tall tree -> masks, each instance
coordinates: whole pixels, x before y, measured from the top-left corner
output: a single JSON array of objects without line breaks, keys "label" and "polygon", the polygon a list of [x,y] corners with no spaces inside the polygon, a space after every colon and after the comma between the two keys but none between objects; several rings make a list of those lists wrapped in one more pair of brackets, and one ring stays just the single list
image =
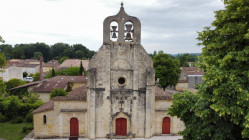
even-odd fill
[{"label": "tall tree", "polygon": [[54,69],[53,67],[51,73],[52,77],[56,76],[56,74]]},{"label": "tall tree", "polygon": [[5,57],[4,54],[5,53],[0,53],[0,68],[4,68],[5,65],[6,67],[7,62]]},{"label": "tall tree", "polygon": [[1,36],[0,37],[0,42],[4,43],[5,42]]},{"label": "tall tree", "polygon": [[[184,121],[186,128],[182,133],[185,139],[200,139],[204,140],[217,139],[235,140],[240,139],[249,139],[249,59],[249,0],[225,0],[225,9],[216,12],[216,20],[212,23],[212,27],[207,27],[201,32],[199,32],[198,40],[202,41],[199,45],[204,45],[203,51],[199,58],[200,66],[205,72],[202,84],[200,85],[198,93],[194,96],[194,100],[192,99],[193,95],[189,94],[183,97],[182,95],[176,94],[174,98],[173,106],[169,109],[169,113],[179,117]],[[192,103],[192,107],[188,106],[189,104],[183,103],[187,100]],[[190,110],[185,110],[179,106],[185,105]],[[178,96],[182,96],[182,98],[178,98]]]},{"label": "tall tree", "polygon": [[173,60],[169,55],[162,52],[159,52],[158,54],[153,57],[154,67],[156,72],[155,77],[156,79],[159,78],[159,83],[161,86],[161,87],[165,89],[166,87],[171,86],[175,86],[177,84],[179,77],[181,71],[179,67],[179,61],[177,60]]},{"label": "tall tree", "polygon": [[83,64],[82,66],[82,62],[81,60],[80,67],[80,75],[82,75],[84,71]]},{"label": "tall tree", "polygon": [[41,56],[42,56],[44,55],[40,52],[34,52],[34,56],[33,59],[39,60]]}]

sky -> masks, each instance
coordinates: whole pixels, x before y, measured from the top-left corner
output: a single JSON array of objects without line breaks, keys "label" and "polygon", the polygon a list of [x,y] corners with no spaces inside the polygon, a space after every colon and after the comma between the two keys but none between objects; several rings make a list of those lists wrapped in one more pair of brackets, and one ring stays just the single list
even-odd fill
[{"label": "sky", "polygon": [[[0,0],[0,35],[5,40],[5,44],[13,44],[43,42],[50,45],[60,42],[71,44],[82,44],[91,50],[97,51],[101,46],[103,42],[103,22],[106,17],[117,14],[120,8],[120,4],[122,0]],[[196,40],[198,34],[196,33],[202,31],[204,27],[209,26],[215,19],[215,15],[214,11],[224,9],[224,3],[220,0],[123,0],[126,13],[129,15],[138,17],[140,19],[142,28],[141,38],[142,38],[141,44],[149,54],[160,50],[170,54],[187,53],[200,53],[202,48],[201,46],[197,46],[198,40]]]}]

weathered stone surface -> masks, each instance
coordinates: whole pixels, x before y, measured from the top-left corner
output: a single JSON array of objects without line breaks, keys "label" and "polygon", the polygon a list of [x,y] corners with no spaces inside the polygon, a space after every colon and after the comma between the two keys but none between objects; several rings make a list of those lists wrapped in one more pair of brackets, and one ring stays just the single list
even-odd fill
[{"label": "weathered stone surface", "polygon": [[[172,104],[172,100],[169,94],[166,94],[162,89],[158,90],[155,90],[155,71],[153,67],[153,62],[151,58],[146,52],[140,43],[141,39],[141,25],[139,19],[126,14],[122,5],[118,15],[107,17],[104,22],[104,36],[103,44],[97,53],[92,58],[89,62],[87,89],[87,96],[86,100],[79,101],[75,100],[73,101],[55,100],[53,110],[46,110],[46,111],[35,114],[34,113],[35,137],[70,137],[70,118],[77,118],[79,121],[79,136],[92,139],[99,138],[120,138],[120,136],[116,136],[116,129],[117,127],[116,120],[120,118],[126,119],[127,127],[126,126],[127,135],[121,138],[132,138],[136,137],[145,138],[149,138],[155,135],[161,135],[163,118],[170,117],[171,121],[170,124],[171,134],[175,134],[184,128],[183,124],[177,117],[171,117],[167,115],[167,108]],[[118,24],[118,37],[117,41],[111,41],[110,36],[112,32],[110,26],[112,21],[116,21]],[[124,26],[127,21],[133,24],[131,35],[132,40],[125,40],[125,35],[127,35],[127,30]],[[46,125],[43,124],[43,115],[47,115],[48,120]],[[160,91],[157,95],[159,99],[155,100],[155,92]]]}]

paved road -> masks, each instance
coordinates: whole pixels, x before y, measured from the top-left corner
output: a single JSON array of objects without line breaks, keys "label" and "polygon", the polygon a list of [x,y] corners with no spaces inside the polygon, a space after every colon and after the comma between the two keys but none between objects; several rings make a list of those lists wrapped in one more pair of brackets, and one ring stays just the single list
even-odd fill
[{"label": "paved road", "polygon": [[[131,140],[177,140],[182,139],[182,136],[155,136],[149,139],[141,138],[134,138]],[[67,139],[41,139],[44,140],[69,140]],[[109,140],[111,139],[102,138],[100,138],[98,139],[95,140]],[[84,138],[80,138],[77,140],[88,140],[90,139]],[[24,140],[35,140],[32,138],[27,138]],[[128,139],[112,139],[115,140],[130,140]]]}]

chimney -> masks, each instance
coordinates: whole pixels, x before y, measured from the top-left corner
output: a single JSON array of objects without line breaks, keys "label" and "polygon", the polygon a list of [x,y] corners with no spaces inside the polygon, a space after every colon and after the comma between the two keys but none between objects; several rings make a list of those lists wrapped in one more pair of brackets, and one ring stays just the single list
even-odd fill
[{"label": "chimney", "polygon": [[43,80],[44,76],[43,78],[43,58],[44,57],[40,56],[40,80]]}]

